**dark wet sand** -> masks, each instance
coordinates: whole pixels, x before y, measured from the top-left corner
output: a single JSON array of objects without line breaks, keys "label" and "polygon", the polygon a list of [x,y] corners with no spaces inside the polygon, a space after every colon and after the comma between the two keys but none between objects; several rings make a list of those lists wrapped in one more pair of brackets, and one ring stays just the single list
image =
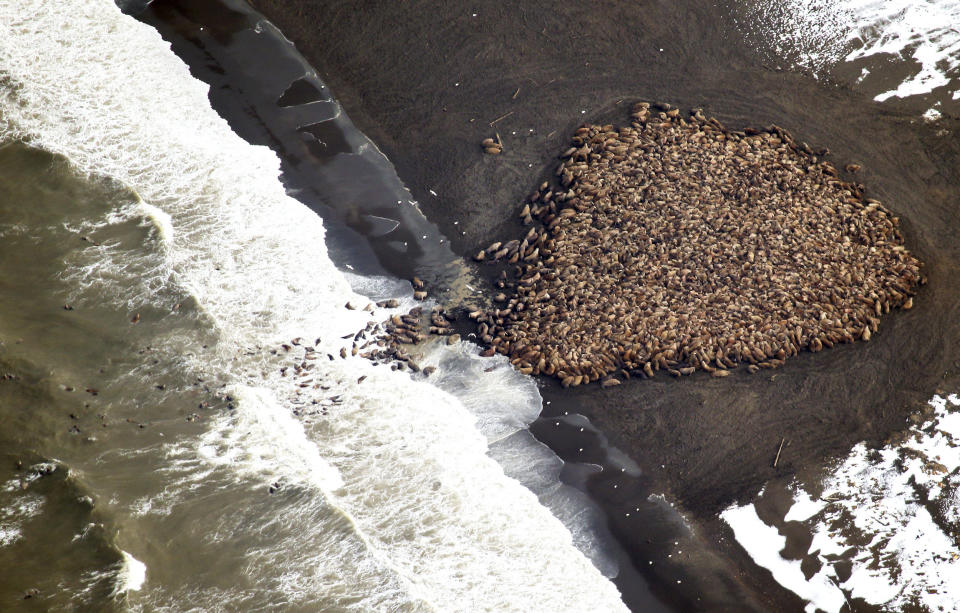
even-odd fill
[{"label": "dark wet sand", "polygon": [[[704,608],[694,593],[713,590],[713,609],[799,610],[800,603],[751,566],[715,514],[728,504],[749,499],[771,477],[814,471],[861,440],[877,442],[904,426],[907,415],[940,387],[960,383],[953,347],[960,339],[960,283],[955,282],[960,193],[960,144],[952,133],[941,134],[918,119],[917,108],[881,106],[843,87],[822,84],[805,75],[765,68],[740,41],[721,8],[652,2],[528,3],[508,6],[483,0],[468,5],[425,0],[400,3],[342,3],[300,0],[255,0],[254,5],[274,22],[315,65],[353,120],[390,158],[426,213],[454,242],[455,250],[467,256],[493,239],[512,238],[521,232],[515,213],[525,195],[552,172],[573,130],[581,121],[626,123],[631,101],[659,99],[684,108],[701,107],[733,129],[777,123],[814,147],[829,147],[836,166],[857,161],[868,193],[900,216],[908,247],[925,262],[929,284],[919,293],[914,310],[887,315],[872,341],[793,358],[782,369],[751,375],[741,371],[719,381],[700,374],[677,381],[663,375],[603,390],[596,386],[565,390],[546,380],[543,393],[551,412],[568,408],[584,414],[642,468],[652,487],[665,492],[697,521],[699,537],[716,544],[721,555],[702,562],[716,572],[696,589],[669,585],[663,576],[659,588],[684,611]],[[639,563],[646,546],[625,521],[612,526]],[[630,505],[629,491],[611,495],[601,480],[591,485],[610,510]],[[500,156],[483,155],[478,143],[498,132],[506,147]],[[781,438],[787,439],[777,469],[771,467]],[[938,126],[958,130],[956,121]]]}]

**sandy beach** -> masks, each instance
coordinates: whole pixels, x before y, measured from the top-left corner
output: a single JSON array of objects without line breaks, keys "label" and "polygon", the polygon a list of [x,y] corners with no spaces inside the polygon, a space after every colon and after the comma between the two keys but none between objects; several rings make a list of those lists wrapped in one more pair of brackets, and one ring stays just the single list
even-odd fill
[{"label": "sandy beach", "polygon": [[[740,371],[720,381],[701,374],[679,380],[663,375],[602,390],[597,386],[563,390],[554,381],[543,381],[544,419],[568,410],[584,414],[644,471],[643,487],[663,492],[695,521],[701,541],[716,552],[696,562],[704,573],[683,589],[668,585],[669,571],[650,570],[654,585],[682,610],[795,610],[800,602],[751,566],[716,514],[732,502],[749,500],[770,478],[814,474],[860,441],[877,444],[902,428],[934,389],[960,381],[948,349],[960,339],[959,288],[954,282],[960,147],[946,128],[957,129],[949,120],[928,127],[909,104],[883,107],[842,86],[765,64],[724,28],[724,8],[614,2],[580,5],[476,3],[470,6],[430,1],[345,7],[327,2],[257,0],[254,4],[290,38],[317,69],[357,126],[385,152],[427,216],[452,240],[455,251],[467,257],[490,241],[519,234],[516,212],[524,197],[552,172],[574,129],[582,122],[625,124],[635,100],[665,101],[686,110],[698,106],[732,129],[778,124],[815,148],[828,147],[833,164],[858,163],[865,191],[899,216],[908,248],[923,260],[928,281],[911,310],[885,316],[874,339],[792,359],[781,369],[750,375]],[[608,511],[612,529],[637,562],[645,553],[644,539],[616,514],[634,503],[628,488],[612,495],[599,480],[590,489]],[[499,136],[505,146],[501,155],[484,155],[479,145],[484,138]],[[711,593],[711,606],[696,601],[699,593]]]},{"label": "sandy beach", "polygon": [[960,224],[960,0],[723,0],[717,3],[596,0],[592,2],[244,0],[0,0],[0,369],[0,569],[0,610],[601,613],[770,612],[875,613],[953,611],[960,596],[960,296],[956,229]]}]

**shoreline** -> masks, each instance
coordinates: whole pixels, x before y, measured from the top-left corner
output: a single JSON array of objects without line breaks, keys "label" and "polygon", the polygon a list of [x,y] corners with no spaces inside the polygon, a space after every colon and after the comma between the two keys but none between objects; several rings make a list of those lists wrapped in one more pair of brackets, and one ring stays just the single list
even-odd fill
[{"label": "shoreline", "polygon": [[[212,107],[251,143],[272,148],[282,162],[282,180],[287,190],[325,221],[327,249],[342,271],[377,277],[394,278],[402,285],[412,273],[438,279],[436,289],[452,291],[453,300],[463,300],[463,290],[442,287],[450,277],[460,286],[475,279],[464,275],[460,258],[420,232],[435,230],[428,220],[401,203],[410,196],[388,162],[367,137],[356,129],[345,113],[323,112],[338,105],[335,98],[279,31],[239,0],[214,0],[197,10],[197,4],[156,3],[137,17],[158,30],[180,58],[188,64],[194,77],[210,85]],[[596,545],[603,542],[602,554],[620,569],[612,581],[634,609],[660,613],[669,610],[651,593],[649,584],[636,570],[627,552],[608,534],[605,511],[591,501],[584,501],[572,509],[560,507],[558,518],[568,518],[571,535],[584,528],[576,518],[585,513],[589,524],[602,518],[603,525],[595,525],[597,542],[581,552],[589,558]],[[382,213],[381,222],[393,221],[413,245],[411,250],[396,251],[397,243],[393,232],[382,233],[351,222],[369,212]],[[332,153],[301,143],[302,124],[350,147]],[[578,490],[581,496],[587,497],[582,478],[557,475],[556,485]],[[667,524],[676,515],[671,508],[645,509],[648,519]],[[353,198],[357,182],[380,201],[374,204]],[[569,494],[549,490],[541,504],[550,508]],[[518,474],[513,477],[522,483],[533,477],[531,491],[537,493],[536,474]],[[564,471],[592,470],[582,463],[566,463]],[[605,442],[590,446],[591,453],[608,454]],[[616,458],[601,463],[612,471],[620,466]],[[314,113],[316,96],[323,96],[321,113]],[[254,66],[244,65],[244,58],[260,58]],[[524,434],[535,440],[527,427]],[[498,455],[491,444],[490,456]],[[346,167],[348,174],[336,176]]]},{"label": "shoreline", "polygon": [[[951,205],[957,198],[959,147],[924,125],[915,131],[908,116],[797,74],[771,71],[725,43],[708,13],[681,7],[642,7],[609,2],[593,12],[575,7],[502,8],[489,2],[472,9],[418,1],[413,8],[382,7],[356,14],[314,3],[258,1],[253,5],[271,19],[317,69],[358,127],[385,152],[425,213],[452,240],[454,252],[467,257],[492,239],[517,234],[516,208],[533,187],[551,173],[573,130],[582,121],[627,124],[630,101],[663,100],[685,109],[699,105],[733,129],[778,123],[815,147],[830,146],[835,163],[862,162],[867,191],[901,216],[908,247],[925,261],[930,284],[920,292],[914,311],[885,317],[875,341],[840,347],[817,355],[803,354],[775,372],[716,381],[700,375],[676,382],[665,375],[604,390],[597,388],[565,389],[543,380],[544,420],[568,410],[585,416],[641,468],[638,491],[663,491],[696,521],[700,541],[720,552],[708,562],[730,577],[750,564],[715,514],[734,501],[749,499],[769,479],[820,470],[825,460],[844,454],[858,441],[878,442],[904,425],[907,416],[942,381],[957,381],[947,347],[959,340],[958,290],[948,287],[957,254],[949,229],[959,218]],[[726,586],[722,576],[702,587],[730,607],[750,593],[767,609],[795,610],[800,601],[755,570]],[[604,475],[586,478],[586,486],[611,516],[637,501],[624,488],[611,497]],[[625,523],[612,522],[611,527],[639,567],[650,547]],[[681,610],[699,610],[694,594],[684,596],[665,573],[652,575]],[[499,131],[507,148],[500,156],[485,156],[478,143]],[[783,433],[791,436],[777,470],[770,464]],[[878,133],[882,139],[863,139],[863,133]],[[918,348],[917,334],[931,341]]]},{"label": "shoreline", "polygon": [[[960,339],[960,330],[934,311],[934,305],[955,309],[947,300],[955,291],[938,283],[954,265],[956,251],[944,223],[958,218],[951,205],[960,190],[950,162],[960,159],[960,147],[913,118],[805,76],[748,65],[711,79],[705,62],[693,63],[696,55],[732,60],[733,48],[705,36],[716,31],[703,16],[681,8],[698,25],[663,51],[691,63],[692,75],[678,77],[650,52],[663,34],[665,15],[632,11],[615,2],[604,4],[628,21],[620,24],[595,12],[583,20],[549,17],[543,8],[523,10],[514,25],[508,12],[481,3],[474,12],[420,1],[399,20],[390,8],[352,16],[319,3],[258,1],[253,4],[279,27],[318,69],[359,128],[383,149],[428,216],[452,239],[454,250],[467,258],[492,240],[519,232],[514,210],[542,179],[550,174],[580,120],[626,124],[630,100],[665,100],[684,110],[699,104],[732,129],[777,123],[814,147],[830,147],[834,163],[860,162],[866,191],[900,216],[908,247],[923,260],[930,283],[920,291],[914,310],[885,317],[873,342],[847,345],[817,354],[804,353],[771,374],[778,386],[758,385],[759,378],[730,377],[721,383],[701,377],[678,381],[662,377],[602,391],[591,389],[557,391],[544,381],[545,394],[592,408],[588,417],[617,414],[604,422],[630,421],[614,407],[624,401],[643,405],[645,416],[658,407],[682,409],[685,418],[657,411],[676,430],[700,415],[693,407],[707,405],[725,390],[765,398],[750,405],[771,406],[797,392],[802,397],[790,402],[792,415],[773,422],[805,424],[836,417],[822,406],[840,398],[857,408],[845,411],[859,422],[843,429],[811,427],[824,444],[794,441],[782,459],[789,471],[846,451],[859,439],[879,441],[900,426],[911,408],[921,405],[953,364],[942,353],[909,346],[913,334]],[[594,78],[590,61],[576,64],[516,35],[541,21],[554,26],[578,23],[578,32],[560,28],[552,34],[558,41],[576,40],[606,27],[590,57],[602,56],[608,66]],[[678,478],[678,497],[693,512],[707,515],[778,474],[770,468],[745,479],[731,479],[732,490],[711,493],[709,485],[691,476]],[[501,156],[484,155],[478,144],[491,130],[504,134],[533,125],[534,136],[508,141]],[[906,382],[906,357],[914,358],[914,385],[882,385],[878,393],[859,395],[862,389],[885,378],[865,371],[888,364],[894,382]],[[538,98],[513,97],[515,83],[566,72],[564,82],[549,84]],[[628,67],[644,62],[619,60],[610,51],[614,43],[647,48],[636,56],[650,63],[641,69]],[[530,68],[507,63],[513,52],[495,50],[506,38],[521,46]],[[398,31],[366,50],[374,31],[389,21]],[[595,104],[569,88],[574,77],[581,77],[581,89],[596,87]],[[755,97],[743,99],[736,79],[754,86]],[[758,457],[776,454],[777,435],[771,449],[746,447]],[[431,27],[448,16],[455,25],[442,34]],[[465,31],[481,16],[492,21],[471,35]],[[511,110],[513,114],[490,128],[480,118],[494,119]],[[409,40],[426,41],[400,60]],[[638,424],[603,430],[631,434]],[[674,474],[687,472],[678,458],[672,458],[675,467]],[[686,47],[703,33],[701,49]],[[635,44],[619,39],[629,32],[637,38]],[[409,84],[416,82],[421,93],[414,99]],[[752,60],[745,50],[735,66]],[[338,29],[355,35],[334,40]],[[783,103],[773,99],[794,89]],[[471,75],[456,87],[459,74]],[[815,374],[822,382],[805,381]]]}]

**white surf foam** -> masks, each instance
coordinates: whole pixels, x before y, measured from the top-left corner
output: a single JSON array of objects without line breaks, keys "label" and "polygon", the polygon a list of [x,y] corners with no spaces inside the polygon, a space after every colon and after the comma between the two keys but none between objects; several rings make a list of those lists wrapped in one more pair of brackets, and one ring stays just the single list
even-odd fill
[{"label": "white surf foam", "polygon": [[36,494],[25,492],[23,485],[37,478],[35,473],[22,478],[11,479],[1,485],[0,490],[10,496],[10,501],[7,505],[0,507],[0,547],[5,547],[13,544],[21,540],[23,536],[23,524],[30,519],[39,515],[44,507],[44,498]]},{"label": "white surf foam", "polygon": [[117,578],[117,592],[120,593],[134,591],[140,591],[146,581],[147,568],[145,564],[135,558],[126,551],[121,550],[122,558],[122,565]]},{"label": "white surf foam", "polygon": [[[158,289],[175,283],[192,295],[219,333],[215,347],[179,347],[197,369],[217,369],[236,399],[237,411],[216,421],[202,441],[170,445],[171,459],[204,475],[226,471],[240,479],[276,477],[308,488],[314,495],[277,517],[250,519],[278,530],[275,548],[250,553],[265,563],[249,566],[249,582],[263,576],[262,590],[285,584],[288,598],[314,603],[319,586],[332,606],[355,611],[371,606],[416,610],[422,605],[439,610],[524,610],[534,601],[541,610],[625,610],[615,589],[572,544],[570,532],[487,455],[487,439],[476,429],[476,418],[450,394],[356,358],[324,362],[320,373],[329,389],[293,388],[261,349],[296,336],[322,336],[318,351],[338,354],[342,335],[363,327],[372,315],[342,308],[345,303],[365,304],[327,258],[321,219],[285,194],[278,180],[279,162],[268,149],[247,145],[210,109],[204,85],[193,78],[155,31],[121,14],[110,0],[0,2],[0,135],[22,139],[69,158],[81,171],[112,177],[135,189],[143,199],[115,218],[151,217],[160,246],[139,269],[117,260],[105,249],[103,269],[89,283],[119,283],[136,291],[123,297],[123,308],[150,307],[158,298]],[[346,518],[356,538],[326,538],[320,552],[300,516],[340,524]],[[326,418],[293,419],[289,411],[296,403],[323,402],[339,396]],[[130,270],[149,271],[149,282],[124,279]],[[133,511],[149,514],[151,499],[143,499]],[[144,591],[164,589],[152,581]],[[373,601],[378,582],[385,588]],[[502,398],[516,388],[497,390]],[[498,394],[484,396],[490,405]]]},{"label": "white surf foam", "polygon": [[22,531],[19,526],[5,523],[0,523],[0,547],[4,547],[12,544],[18,541],[22,536]]},{"label": "white surf foam", "polygon": [[851,62],[864,58],[885,56],[911,63],[910,73],[894,89],[875,95],[877,101],[928,93],[940,87],[951,85],[954,99],[959,96],[960,62],[960,2],[953,0],[786,0],[758,3],[741,22],[740,28],[756,45],[768,47],[783,60],[821,75],[840,62]]},{"label": "white surf foam", "polygon": [[31,470],[21,477],[11,479],[0,485],[0,492],[6,494],[6,505],[0,507],[0,547],[6,547],[14,544],[22,540],[24,526],[32,519],[39,517],[45,506],[45,498],[38,494],[26,490],[27,484],[38,479],[40,474],[40,470],[54,469],[56,465],[43,463],[31,466]]},{"label": "white surf foam", "polygon": [[[481,358],[474,343],[461,342],[450,348],[443,342],[433,342],[423,349],[419,363],[423,366],[433,366],[438,369],[431,379],[432,384],[458,398],[465,408],[477,418],[476,426],[491,444],[524,428],[539,416],[541,405],[541,399],[535,380],[520,374],[510,365],[507,357],[498,355],[490,358]],[[503,390],[511,390],[508,395]]]}]

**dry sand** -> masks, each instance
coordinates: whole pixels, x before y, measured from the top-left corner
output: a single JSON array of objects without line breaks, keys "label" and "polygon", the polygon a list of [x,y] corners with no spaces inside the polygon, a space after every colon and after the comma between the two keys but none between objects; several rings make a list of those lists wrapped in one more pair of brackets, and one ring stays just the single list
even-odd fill
[{"label": "dry sand", "polygon": [[[713,379],[701,373],[679,381],[663,376],[602,390],[599,386],[564,390],[547,381],[543,393],[554,411],[568,408],[585,414],[643,468],[655,487],[667,493],[700,523],[701,533],[735,564],[747,564],[715,514],[728,503],[752,496],[770,477],[814,469],[862,440],[878,442],[905,425],[906,416],[940,386],[960,383],[955,346],[960,338],[960,305],[955,228],[960,227],[960,148],[955,121],[932,127],[919,120],[919,109],[884,107],[842,88],[763,66],[739,42],[720,7],[664,2],[517,3],[416,1],[343,3],[300,0],[257,0],[253,3],[289,36],[318,69],[355,123],[383,149],[426,212],[468,257],[496,238],[516,234],[515,212],[526,195],[555,169],[557,155],[580,122],[625,124],[632,101],[664,100],[682,108],[700,107],[732,129],[776,123],[815,147],[828,147],[837,167],[852,161],[864,166],[859,176],[868,192],[900,217],[907,247],[924,262],[929,284],[921,290],[911,311],[891,313],[871,342],[846,345],[816,354],[802,353],[776,372]],[[759,607],[791,611],[799,602],[773,588],[767,576],[746,573],[730,591],[732,600],[746,587],[758,594]],[[505,145],[501,155],[484,155],[478,144],[498,131]],[[641,547],[625,524],[612,527],[627,546]],[[787,439],[776,469],[771,466],[782,437]],[[689,599],[680,608],[699,608]]]}]

